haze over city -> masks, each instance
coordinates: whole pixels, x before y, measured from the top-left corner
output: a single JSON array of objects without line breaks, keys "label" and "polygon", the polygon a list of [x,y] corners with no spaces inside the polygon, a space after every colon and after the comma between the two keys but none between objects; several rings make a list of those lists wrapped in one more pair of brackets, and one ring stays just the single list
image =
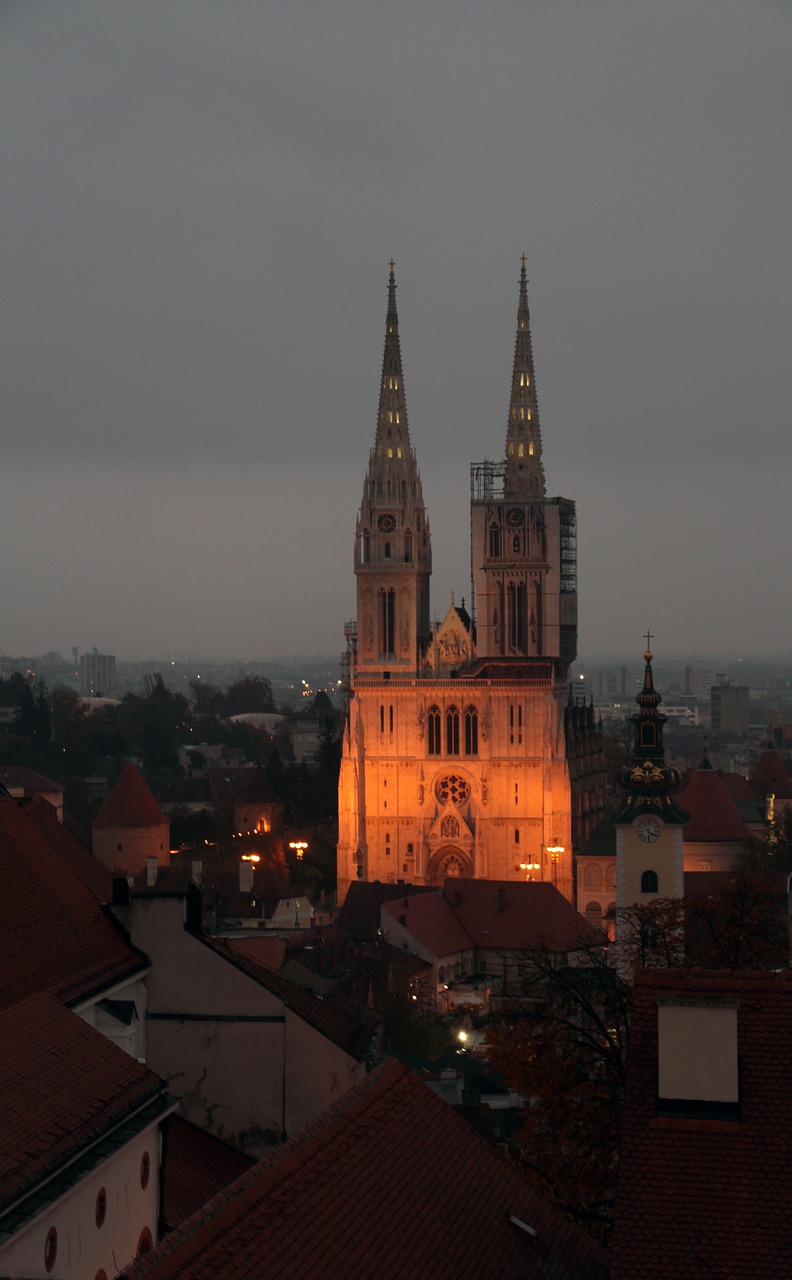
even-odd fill
[{"label": "haze over city", "polygon": [[0,18],[0,149],[6,246],[0,343],[4,392],[0,527],[5,553],[1,648],[12,655],[94,645],[119,655],[263,656],[340,651],[354,605],[353,532],[376,421],[389,257],[394,256],[408,411],[432,532],[434,614],[469,592],[469,463],[503,456],[521,252],[526,254],[547,489],[577,500],[581,655],[638,652],[649,625],[658,654],[709,652],[789,654],[792,608],[788,579],[788,337],[790,330],[790,8],[773,3],[508,4],[322,4],[6,3]]}]

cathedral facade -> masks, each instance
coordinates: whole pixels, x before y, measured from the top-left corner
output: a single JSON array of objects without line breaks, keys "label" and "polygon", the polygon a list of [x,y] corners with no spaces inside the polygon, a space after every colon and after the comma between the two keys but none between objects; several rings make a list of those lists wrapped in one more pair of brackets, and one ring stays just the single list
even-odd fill
[{"label": "cathedral facade", "polygon": [[514,361],[504,459],[471,467],[471,612],[453,602],[439,625],[430,621],[431,538],[420,477],[408,427],[393,267],[391,262],[378,422],[356,525],[354,565],[357,587],[357,617],[346,629],[348,710],[339,783],[338,893],[342,901],[352,880],[441,884],[447,876],[503,880],[548,879],[572,901],[572,805],[565,742],[565,693],[577,638],[576,521],[574,502],[546,495],[524,258],[520,278]]}]

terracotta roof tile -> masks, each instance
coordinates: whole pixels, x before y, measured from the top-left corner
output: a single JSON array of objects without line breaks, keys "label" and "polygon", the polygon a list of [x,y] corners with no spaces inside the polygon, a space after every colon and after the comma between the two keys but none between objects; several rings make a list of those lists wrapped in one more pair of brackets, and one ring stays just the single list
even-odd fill
[{"label": "terracotta roof tile", "polygon": [[[527,1184],[520,1173],[404,1067],[389,1061],[374,1071],[367,1080],[295,1140],[263,1160],[147,1255],[133,1262],[122,1274],[130,1280],[245,1276],[247,1280],[414,1280],[535,1280],[552,1275],[564,1280],[606,1280],[608,1260],[601,1249]],[[509,1222],[513,1215],[537,1232],[534,1237]]]},{"label": "terracotta roof tile", "polygon": [[166,1230],[173,1230],[254,1164],[252,1158],[236,1150],[182,1117],[173,1114],[168,1120],[163,1149],[163,1213]]},{"label": "terracotta roof tile", "polygon": [[417,886],[410,884],[388,884],[377,881],[372,882],[354,881],[349,887],[346,897],[339,913],[338,922],[348,937],[355,941],[373,941],[380,926],[381,908],[385,902],[418,894],[436,893],[436,890],[426,886]]},{"label": "terracotta roof tile", "polygon": [[534,948],[546,943],[551,950],[568,951],[597,940],[599,934],[551,883],[543,882],[487,881],[455,878],[445,880],[444,896],[451,904],[460,922],[475,944],[481,947]]},{"label": "terracotta roof tile", "polygon": [[[671,1276],[708,1280],[714,1277],[788,1277],[789,1271],[788,1223],[792,1212],[792,1191],[788,1174],[792,1132],[792,974],[740,974],[654,970],[636,978],[626,1105],[622,1137],[611,1274],[614,1280],[664,1280]],[[708,1003],[722,1001],[737,1006],[740,1110],[735,1120],[705,1115],[659,1117],[656,1113],[658,1073],[658,1000],[672,997]]]},{"label": "terracotta roof tile", "polygon": [[119,828],[135,828],[168,825],[168,821],[134,763],[127,762],[116,783],[93,823],[94,829]]},{"label": "terracotta roof tile", "polygon": [[773,794],[779,799],[792,799],[792,780],[780,755],[774,750],[766,750],[760,758],[751,776],[750,781],[753,787],[762,795]]},{"label": "terracotta roof tile", "polygon": [[107,913],[45,835],[43,830],[13,799],[0,797],[0,903],[2,907],[2,950],[0,954],[0,1009],[38,991],[50,991],[65,1002],[75,1001],[147,968],[147,958],[129,943],[120,925]]},{"label": "terracotta roof tile", "polygon": [[441,957],[462,951],[473,949],[473,941],[459,920],[453,908],[440,891],[391,900],[384,904],[382,910],[382,919],[390,918],[402,924],[418,942],[434,955]]},{"label": "terracotta roof tile", "polygon": [[43,1174],[65,1162],[148,1099],[165,1094],[165,1086],[161,1079],[47,994],[38,994],[0,1012],[0,1043],[5,1047],[0,1057],[0,1095],[5,1101],[0,1111],[0,1205],[30,1189]]},{"label": "terracotta roof tile", "polygon": [[743,820],[723,780],[718,773],[712,770],[692,770],[689,775],[684,790],[675,798],[678,805],[690,813],[690,818],[684,829],[684,839],[689,842],[745,842],[751,838],[751,832]]},{"label": "terracotta roof tile", "polygon": [[36,797],[31,801],[25,802],[22,807],[26,815],[32,819],[41,830],[50,844],[102,904],[112,902],[113,876],[109,869],[103,864],[60,822],[51,806],[43,799]]}]

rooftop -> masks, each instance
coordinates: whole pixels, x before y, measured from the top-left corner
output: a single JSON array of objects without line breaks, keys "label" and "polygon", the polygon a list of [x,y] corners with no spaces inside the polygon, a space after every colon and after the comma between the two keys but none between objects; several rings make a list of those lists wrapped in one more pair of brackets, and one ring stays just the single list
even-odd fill
[{"label": "rooftop", "polygon": [[606,1280],[608,1259],[600,1248],[528,1185],[520,1173],[408,1070],[391,1060],[381,1065],[310,1128],[253,1167],[147,1255],[130,1264],[122,1274],[129,1280],[169,1280],[188,1275],[194,1280],[243,1275],[249,1280],[288,1276],[290,1280],[429,1280],[532,1280],[553,1275],[562,1280]]}]

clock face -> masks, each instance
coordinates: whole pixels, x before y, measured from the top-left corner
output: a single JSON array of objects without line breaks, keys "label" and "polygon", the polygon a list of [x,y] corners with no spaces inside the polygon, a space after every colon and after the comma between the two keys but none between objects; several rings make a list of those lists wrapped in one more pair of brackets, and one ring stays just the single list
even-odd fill
[{"label": "clock face", "polygon": [[658,839],[661,833],[661,826],[659,822],[651,818],[644,818],[636,825],[636,831],[639,839],[646,843],[653,843]]},{"label": "clock face", "polygon": [[396,526],[396,520],[394,515],[388,513],[380,516],[378,520],[378,528],[381,532],[388,533],[393,532]]}]

